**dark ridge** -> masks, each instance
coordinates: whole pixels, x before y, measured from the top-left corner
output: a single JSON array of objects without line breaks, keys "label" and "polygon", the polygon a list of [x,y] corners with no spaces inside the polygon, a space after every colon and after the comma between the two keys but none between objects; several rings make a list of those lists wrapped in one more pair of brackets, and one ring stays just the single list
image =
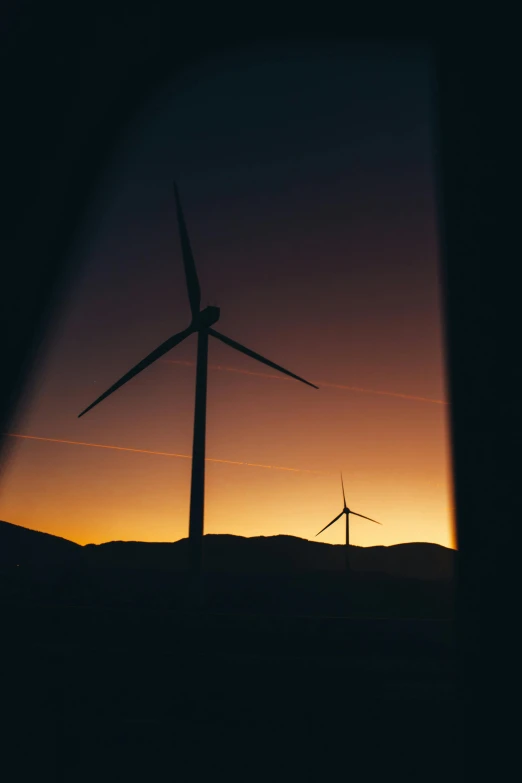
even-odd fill
[{"label": "dark ridge", "polygon": [[64,538],[0,521],[0,566],[35,565],[49,565],[63,563],[81,558],[82,554],[82,547]]},{"label": "dark ridge", "polygon": [[[210,571],[238,573],[344,571],[344,546],[311,541],[284,535],[246,538],[232,535],[206,535],[204,539],[205,568]],[[409,543],[383,547],[350,547],[353,571],[371,573],[380,572],[393,576],[414,579],[452,579],[454,570],[455,551],[436,544],[426,543]],[[160,570],[180,570],[185,569],[188,539],[184,539],[173,543],[111,542],[99,545],[89,545],[84,548],[90,565],[124,568],[156,568]]]},{"label": "dark ridge", "polygon": [[[0,521],[0,566],[41,566],[83,562],[88,567],[169,571],[185,570],[188,540],[182,539],[173,543],[156,543],[129,541],[115,541],[97,545],[92,544],[81,546],[65,539]],[[288,535],[245,537],[224,534],[204,536],[205,569],[212,572],[241,573],[279,573],[343,571],[344,566],[344,546],[311,541]],[[352,568],[356,573],[379,573],[410,579],[445,580],[453,577],[456,552],[436,544],[416,542],[390,546],[362,547],[351,546]]]},{"label": "dark ridge", "polygon": [[[187,598],[188,538],[173,543],[117,542],[82,546],[58,537],[0,522],[0,601],[31,605],[53,605],[167,609],[185,611]],[[342,616],[347,610],[344,547],[284,535],[248,538],[230,535],[210,535],[204,537],[204,554],[207,609],[221,613]],[[349,611],[356,615],[384,617],[448,618],[452,615],[454,551],[430,543],[412,543],[385,547],[351,547],[352,573]]]}]

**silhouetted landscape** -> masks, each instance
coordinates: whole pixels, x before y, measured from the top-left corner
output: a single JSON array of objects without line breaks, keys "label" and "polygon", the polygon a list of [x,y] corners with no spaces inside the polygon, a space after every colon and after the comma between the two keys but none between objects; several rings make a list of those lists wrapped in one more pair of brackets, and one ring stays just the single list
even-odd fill
[{"label": "silhouetted landscape", "polygon": [[[405,732],[420,754],[443,724],[449,742],[453,731],[449,709],[453,693],[454,657],[452,610],[454,551],[428,543],[353,549],[351,589],[347,591],[343,547],[283,536],[251,538],[220,535],[204,537],[206,603],[205,612],[184,611],[189,541],[169,543],[114,542],[81,546],[61,538],[2,522],[0,526],[1,601],[5,639],[11,640],[3,652],[8,681],[11,727],[30,730],[36,755],[22,762],[35,773],[40,763],[52,765],[57,751],[63,768],[74,770],[74,780],[143,779],[164,769],[172,752],[181,777],[210,774],[217,757],[222,757],[231,731],[240,748],[234,754],[234,768],[243,765],[248,780],[265,780],[275,771],[258,758],[255,770],[249,757],[259,731],[270,732],[272,745],[284,754],[312,729],[319,742],[345,743],[343,729],[321,719],[334,703],[357,711],[350,729],[361,754],[370,752],[374,731],[380,730],[379,748],[388,754],[397,752],[397,733]],[[311,774],[308,766],[315,763],[315,776],[329,764],[302,752],[285,774],[278,768],[275,779]],[[201,757],[195,727],[213,729]],[[397,731],[389,732],[390,721],[397,722]]]},{"label": "silhouetted landscape", "polygon": [[[188,539],[172,543],[116,542],[82,546],[61,538],[2,522],[0,528],[1,597],[29,601],[42,600],[73,604],[144,606],[173,609],[184,609],[185,577],[188,566]],[[346,613],[345,598],[344,546],[313,542],[290,536],[256,537],[250,538],[228,535],[208,535],[204,537],[207,608],[218,611],[319,614],[342,614]],[[455,551],[435,544],[412,543],[385,547],[351,547],[352,593],[351,611],[369,615],[405,617],[450,617]]]},{"label": "silhouetted landscape", "polygon": [[[452,602],[455,552],[439,545],[416,543],[361,548],[350,546],[349,515],[382,524],[347,507],[342,475],[343,510],[318,535],[344,515],[346,527],[345,545],[336,546],[286,535],[247,538],[229,535],[204,535],[206,416],[209,336],[316,390],[317,386],[213,329],[221,314],[218,306],[201,307],[201,291],[177,189],[174,185],[183,262],[192,317],[188,327],[164,341],[80,413],[78,419],[194,333],[198,335],[188,538],[173,543],[113,542],[83,545],[4,522],[0,524],[0,597],[7,648],[11,704],[31,704],[30,716],[39,716],[36,735],[57,752],[55,771],[73,770],[74,781],[100,779],[101,765],[109,779],[156,779],[171,754],[177,773],[185,766],[184,778],[209,777],[214,767],[207,737],[204,755],[197,739],[205,725],[218,740],[213,750],[228,748],[232,735],[238,747],[268,725],[275,728],[271,751],[280,736],[297,739],[319,715],[332,715],[331,698],[358,715],[358,729],[371,720],[374,729],[376,706],[386,721],[407,721],[409,744],[420,723],[414,715],[422,704],[424,717],[415,741],[421,748],[426,722],[440,723],[452,694],[453,667]],[[116,761],[112,772],[101,761],[108,744],[113,743],[122,736],[125,751],[111,754]],[[294,760],[285,777],[290,781],[311,771],[305,754],[301,752],[299,773]],[[254,774],[261,780],[273,779],[273,764],[263,771],[256,756]],[[145,743],[141,774],[136,766],[136,743],[140,739]],[[251,758],[242,772],[241,780],[253,780]],[[78,752],[89,736],[89,754]],[[27,721],[28,710],[21,708],[21,719]],[[179,741],[173,756],[173,735]]]}]

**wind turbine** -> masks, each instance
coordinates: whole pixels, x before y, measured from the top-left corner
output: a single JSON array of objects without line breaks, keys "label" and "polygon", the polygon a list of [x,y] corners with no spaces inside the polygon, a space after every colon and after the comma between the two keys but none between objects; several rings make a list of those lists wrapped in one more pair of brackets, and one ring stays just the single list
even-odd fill
[{"label": "wind turbine", "polygon": [[[204,524],[204,491],[206,414],[208,357],[208,339],[210,335],[236,350],[265,364],[314,388],[318,387],[217,331],[211,327],[220,319],[220,308],[216,306],[208,306],[200,311],[201,301],[200,286],[177,187],[174,182],[174,189],[183,261],[192,319],[187,328],[169,338],[136,365],[84,410],[79,414],[80,418],[102,401],[170,350],[194,333],[198,334],[192,464],[189,529],[190,568],[195,581],[194,586],[201,591],[202,561],[202,544]],[[199,601],[203,597],[200,591]]]},{"label": "wind turbine", "polygon": [[316,535],[316,537],[333,524],[344,515],[346,516],[346,551],[345,549],[346,557],[346,569],[348,573],[350,571],[349,554],[349,515],[351,514],[368,520],[380,525],[382,523],[353,511],[347,507],[343,479],[341,473],[341,478],[343,498],[344,507],[340,514],[337,516]]}]

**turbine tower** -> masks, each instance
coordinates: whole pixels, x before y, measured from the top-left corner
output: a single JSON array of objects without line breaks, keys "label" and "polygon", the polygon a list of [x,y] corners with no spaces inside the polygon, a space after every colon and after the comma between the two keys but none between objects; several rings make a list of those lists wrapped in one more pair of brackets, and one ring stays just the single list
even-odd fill
[{"label": "turbine tower", "polygon": [[208,340],[210,335],[238,351],[257,360],[262,363],[314,388],[318,387],[212,328],[220,316],[220,307],[208,306],[200,311],[201,301],[200,286],[177,187],[174,182],[174,191],[183,261],[192,319],[187,328],[169,338],[136,365],[84,410],[79,414],[79,418],[181,342],[194,333],[198,334],[192,464],[189,529],[190,569],[194,580],[194,588],[199,591],[198,601],[202,602],[202,546],[204,522],[205,435],[206,431],[207,376],[208,366]]},{"label": "turbine tower", "polygon": [[345,544],[346,570],[348,574],[350,572],[349,551],[349,515],[351,514],[368,520],[380,525],[381,523],[351,510],[347,507],[346,502],[343,479],[341,474],[341,479],[343,499],[344,506],[340,514],[337,516],[316,535],[316,537],[333,524],[344,515],[346,516],[346,542]]}]

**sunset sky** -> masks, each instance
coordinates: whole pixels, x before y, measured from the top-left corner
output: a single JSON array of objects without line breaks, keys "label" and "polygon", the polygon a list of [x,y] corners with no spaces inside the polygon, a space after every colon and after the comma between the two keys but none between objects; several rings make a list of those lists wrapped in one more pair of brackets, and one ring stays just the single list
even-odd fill
[{"label": "sunset sky", "polygon": [[[177,179],[201,284],[203,303],[221,306],[220,331],[321,387],[318,391],[289,379],[211,339],[208,400],[205,532],[247,535],[290,534],[310,539],[342,509],[339,471],[344,475],[348,506],[381,522],[383,527],[352,517],[351,543],[364,546],[425,540],[453,547],[451,479],[432,155],[432,118],[429,57],[422,49],[336,48],[252,49],[192,66],[154,96],[122,138],[77,239],[71,263],[76,272],[61,313],[39,357],[30,394],[12,430],[14,446],[0,486],[0,519],[84,543],[117,540],[171,541],[187,537],[197,336],[191,337],[79,420],[78,414],[116,380],[166,338],[188,326],[190,318],[172,190],[172,177]],[[332,543],[345,541],[342,519],[317,539]]]}]

